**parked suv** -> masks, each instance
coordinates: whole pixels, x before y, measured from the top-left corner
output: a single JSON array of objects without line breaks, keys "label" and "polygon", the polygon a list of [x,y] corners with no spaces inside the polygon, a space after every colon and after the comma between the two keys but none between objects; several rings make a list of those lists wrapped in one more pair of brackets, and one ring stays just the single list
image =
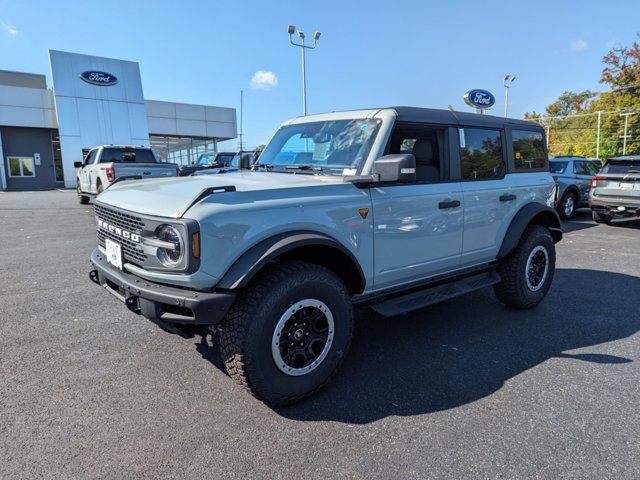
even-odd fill
[{"label": "parked suv", "polygon": [[564,219],[568,219],[572,218],[577,208],[588,208],[590,184],[591,180],[598,172],[601,166],[600,160],[594,159],[587,159],[583,157],[571,156],[559,156],[549,159],[549,169],[559,188],[558,195],[559,201],[557,207],[559,215]]},{"label": "parked suv", "polygon": [[187,176],[192,174],[195,172],[214,168],[218,169],[229,165],[236,154],[235,152],[205,152],[200,154],[197,161],[190,165],[184,165],[179,168],[179,176]]},{"label": "parked suv", "polygon": [[559,217],[554,209],[555,183],[549,172],[543,128],[535,123],[483,115],[407,107],[396,107],[298,117],[283,124],[260,157],[260,171],[239,171],[224,175],[196,176],[118,184],[103,193],[95,204],[98,244],[91,257],[91,279],[124,302],[129,309],[176,333],[201,325],[220,333],[220,351],[230,376],[269,405],[289,404],[315,392],[329,380],[347,354],[353,333],[355,306],[368,306],[380,315],[393,317],[491,285],[498,299],[507,306],[523,309],[535,307],[546,295],[553,280],[556,256],[554,244],[562,238]]},{"label": "parked suv", "polygon": [[621,217],[640,216],[640,155],[627,155],[610,158],[600,172],[591,180],[591,194],[589,203],[594,221],[607,224],[615,217]]},{"label": "parked suv", "polygon": [[83,204],[89,203],[90,198],[97,195],[117,181],[161,177],[176,177],[178,168],[176,164],[159,162],[152,149],[144,147],[105,145],[92,148],[87,154],[83,162],[75,162],[74,165],[77,169],[77,190],[79,202]]}]

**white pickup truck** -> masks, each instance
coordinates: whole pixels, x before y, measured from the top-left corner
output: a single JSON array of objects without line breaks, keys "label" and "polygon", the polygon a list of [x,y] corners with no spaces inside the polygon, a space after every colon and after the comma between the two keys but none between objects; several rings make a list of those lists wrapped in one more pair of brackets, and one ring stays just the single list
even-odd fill
[{"label": "white pickup truck", "polygon": [[160,162],[157,158],[152,149],[145,147],[122,146],[116,145],[96,146],[88,152],[83,162],[75,162],[74,166],[78,168],[77,177],[77,191],[79,200],[81,204],[89,203],[90,198],[99,194],[115,182],[123,180],[132,180],[162,177],[175,177],[179,173],[177,164]]}]

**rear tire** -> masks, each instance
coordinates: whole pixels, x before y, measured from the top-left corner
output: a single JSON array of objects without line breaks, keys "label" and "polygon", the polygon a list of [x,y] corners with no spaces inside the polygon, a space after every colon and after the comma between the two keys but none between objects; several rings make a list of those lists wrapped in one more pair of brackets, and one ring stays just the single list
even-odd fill
[{"label": "rear tire", "polygon": [[341,364],[349,348],[353,334],[353,309],[348,291],[341,279],[331,271],[315,264],[299,261],[289,261],[277,264],[260,275],[238,297],[220,325],[220,350],[229,376],[271,407],[291,404],[313,394],[325,385]]},{"label": "rear tire", "polygon": [[97,195],[98,195],[104,191],[102,190],[104,190],[102,185],[101,182],[98,181],[98,182],[96,186]]},{"label": "rear tire", "polygon": [[577,205],[577,199],[576,195],[572,192],[567,192],[562,198],[558,206],[558,213],[562,219],[570,219],[574,216]]},{"label": "rear tire", "polygon": [[597,212],[592,210],[592,217],[595,222],[601,224],[608,224],[612,221],[613,217],[612,215],[604,214]]},{"label": "rear tire", "polygon": [[555,269],[555,246],[549,230],[539,225],[530,225],[526,229],[514,251],[500,262],[497,270],[503,280],[494,286],[494,291],[498,299],[503,303],[508,306],[520,309],[527,309],[535,307],[546,295],[551,285]]},{"label": "rear tire", "polygon": [[78,181],[77,192],[80,205],[81,204],[85,205],[89,203],[89,197],[82,194],[81,188],[79,183]]}]

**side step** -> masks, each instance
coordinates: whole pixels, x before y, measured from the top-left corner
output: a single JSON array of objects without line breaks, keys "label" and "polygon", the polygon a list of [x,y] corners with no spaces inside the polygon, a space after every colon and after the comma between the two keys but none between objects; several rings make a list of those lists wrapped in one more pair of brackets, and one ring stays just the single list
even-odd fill
[{"label": "side step", "polygon": [[499,275],[495,270],[491,271],[463,278],[453,282],[439,285],[391,299],[385,301],[371,306],[374,311],[383,316],[388,317],[404,314],[437,303],[498,283],[502,280]]}]

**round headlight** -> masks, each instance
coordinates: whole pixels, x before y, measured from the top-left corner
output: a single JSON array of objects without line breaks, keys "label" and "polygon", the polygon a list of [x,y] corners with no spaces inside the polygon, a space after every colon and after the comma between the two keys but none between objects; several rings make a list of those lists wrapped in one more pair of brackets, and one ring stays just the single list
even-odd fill
[{"label": "round headlight", "polygon": [[179,265],[184,255],[184,247],[182,239],[178,230],[172,226],[168,225],[161,225],[156,231],[156,235],[158,239],[170,243],[174,245],[173,249],[157,247],[157,257],[164,266],[171,267],[175,267]]}]

